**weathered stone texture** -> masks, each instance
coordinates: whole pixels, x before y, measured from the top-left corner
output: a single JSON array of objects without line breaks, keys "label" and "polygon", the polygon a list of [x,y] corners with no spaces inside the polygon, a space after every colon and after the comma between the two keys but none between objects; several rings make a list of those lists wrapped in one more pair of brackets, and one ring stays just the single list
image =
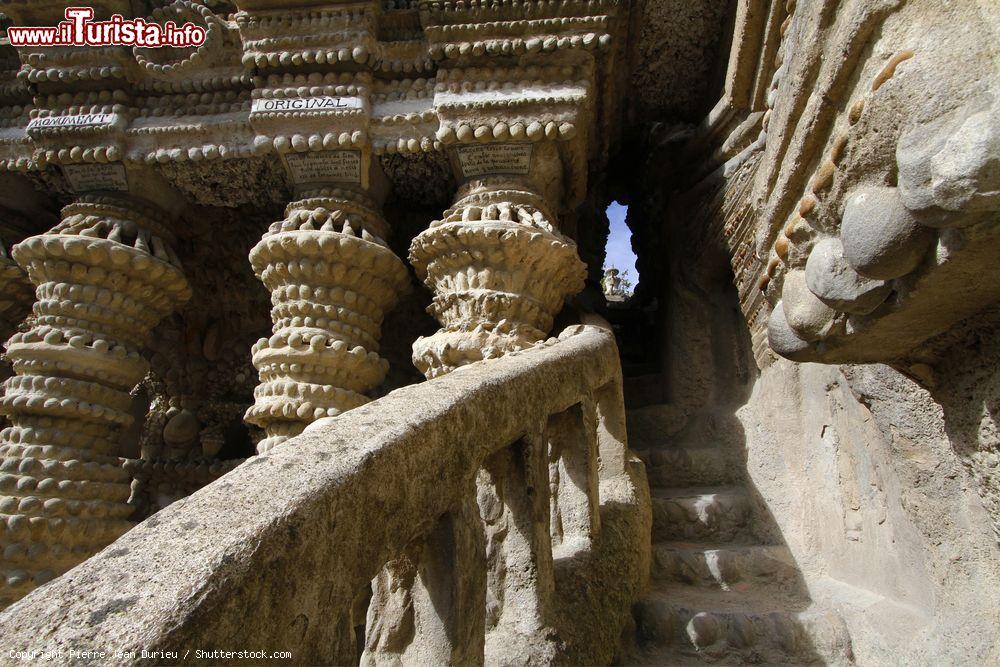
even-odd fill
[{"label": "weathered stone texture", "polygon": [[272,293],[273,336],[258,341],[251,352],[262,382],[255,391],[256,402],[247,412],[247,420],[265,429],[266,437],[256,447],[261,453],[300,433],[313,420],[334,416],[368,402],[366,394],[382,382],[389,366],[377,353],[383,314],[410,285],[403,263],[387,247],[388,226],[364,194],[335,189],[316,191],[289,206],[284,220],[274,223],[249,255],[254,271]]}]

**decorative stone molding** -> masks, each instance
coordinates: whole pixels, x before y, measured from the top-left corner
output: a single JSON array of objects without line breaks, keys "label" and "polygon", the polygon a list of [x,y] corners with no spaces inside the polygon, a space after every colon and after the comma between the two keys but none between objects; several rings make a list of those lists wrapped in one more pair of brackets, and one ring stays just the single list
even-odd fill
[{"label": "decorative stone molding", "polygon": [[705,216],[718,222],[711,240],[720,240],[727,250],[758,364],[763,368],[778,355],[797,361],[832,363],[889,363],[907,369],[926,354],[925,344],[993,303],[1000,295],[996,281],[982,280],[1000,235],[996,222],[997,74],[991,69],[979,76],[980,65],[993,57],[987,30],[971,29],[967,42],[935,27],[968,16],[972,26],[987,25],[987,18],[946,2],[933,22],[914,3],[860,2],[848,7],[791,1],[741,2],[736,16],[744,37],[733,42],[723,96],[684,150],[702,158],[684,196],[686,206],[708,209],[689,224],[694,231]]},{"label": "decorative stone molding", "polygon": [[478,360],[496,358],[513,351],[524,349],[544,339],[565,299],[582,289],[586,268],[577,256],[575,244],[557,230],[555,219],[545,202],[524,183],[509,178],[473,180],[460,190],[454,206],[412,241],[409,257],[419,276],[435,294],[430,310],[444,327],[432,336],[418,339],[414,344],[413,362],[429,379]]},{"label": "decorative stone molding", "polygon": [[[90,88],[97,81],[101,86],[120,87],[135,79],[138,68],[130,50],[122,46],[70,46],[58,48],[38,47],[25,47],[21,49],[23,65],[17,75],[18,79],[26,83],[63,89],[82,84]],[[10,17],[16,25],[43,26],[54,26],[65,19],[64,11],[67,7],[79,5],[63,0],[2,0],[0,4],[0,11]],[[132,3],[127,0],[97,0],[86,4],[95,9],[95,20],[107,20],[114,14],[132,17]]]},{"label": "decorative stone molding", "polygon": [[129,475],[121,466],[117,448],[118,429],[132,422],[129,393],[149,368],[141,353],[155,324],[191,296],[168,230],[157,218],[159,213],[135,201],[121,198],[85,197],[63,209],[63,220],[47,233],[32,237],[15,246],[12,254],[37,287],[33,328],[13,336],[7,344],[7,356],[17,374],[6,381],[0,409],[13,425],[0,432],[0,520],[3,557],[0,561],[0,604],[6,605],[85,559],[130,528]]},{"label": "decorative stone molding", "polygon": [[[853,128],[861,127],[874,95],[913,54],[907,51],[892,58],[873,80],[870,93],[855,102],[847,115],[848,129],[835,138],[830,154],[810,181],[809,191],[775,243],[769,273],[784,269],[767,331],[772,350],[795,361],[875,361],[901,358],[920,341],[938,333],[1000,296],[997,286],[968,279],[988,264],[988,248],[997,243],[996,213],[1000,183],[994,163],[1000,140],[995,129],[1000,105],[974,103],[901,135],[895,148],[893,169],[899,179],[892,187],[863,181],[839,193],[843,201],[840,214],[827,201],[846,151],[861,138]],[[950,284],[966,293],[962,300],[944,296],[942,288]],[[765,276],[760,284],[766,289],[769,279]],[[832,216],[834,229],[825,228]]]},{"label": "decorative stone molding", "polygon": [[178,80],[190,77],[199,70],[203,72],[213,65],[241,69],[238,58],[233,57],[238,51],[239,35],[231,25],[213,12],[203,3],[190,0],[175,0],[166,6],[156,8],[151,12],[150,21],[162,25],[169,21],[179,26],[189,22],[205,29],[205,40],[199,47],[177,48],[148,48],[134,47],[133,52],[136,62],[153,78]]},{"label": "decorative stone molding", "polygon": [[235,18],[243,40],[243,65],[262,71],[312,65],[345,65],[352,66],[365,65],[376,59],[379,46],[376,36],[377,3],[358,3],[345,6],[325,1],[245,0],[238,3],[241,10]]},{"label": "decorative stone molding", "polygon": [[254,271],[272,293],[274,333],[269,339],[262,339],[253,347],[253,362],[259,371],[261,383],[255,391],[256,403],[247,411],[246,420],[264,428],[268,436],[257,445],[261,453],[296,435],[317,418],[332,417],[370,401],[365,394],[383,382],[389,364],[377,354],[382,316],[410,286],[406,268],[387,246],[388,226],[366,195],[342,189],[320,189],[289,205],[284,220],[274,223],[249,255]]},{"label": "decorative stone molding", "polygon": [[[558,144],[564,166],[566,205],[577,206],[585,197],[588,161],[607,154],[619,102],[610,68],[621,56],[619,3],[611,1],[456,5],[452,3],[366,2],[344,5],[327,1],[246,0],[238,3],[177,0],[154,4],[146,21],[192,21],[208,31],[203,47],[156,49],[113,47],[0,49],[0,60],[14,69],[6,80],[0,68],[0,96],[11,101],[0,121],[0,169],[38,174],[54,188],[75,191],[64,168],[85,165],[104,171],[149,167],[198,203],[213,205],[288,201],[288,157],[336,150],[362,153],[362,187],[367,189],[368,163],[377,155],[394,187],[427,198],[428,179],[413,178],[415,172],[435,171],[451,145],[517,142]],[[65,3],[46,0],[30,3],[11,0],[0,4],[16,25],[53,25],[61,19]],[[339,109],[270,109],[268,103],[312,101],[337,98]],[[133,6],[119,0],[105,0],[94,5],[98,19],[117,13],[131,19]],[[389,168],[396,155],[413,156],[414,170]],[[79,124],[81,115],[99,116],[93,123]]]}]

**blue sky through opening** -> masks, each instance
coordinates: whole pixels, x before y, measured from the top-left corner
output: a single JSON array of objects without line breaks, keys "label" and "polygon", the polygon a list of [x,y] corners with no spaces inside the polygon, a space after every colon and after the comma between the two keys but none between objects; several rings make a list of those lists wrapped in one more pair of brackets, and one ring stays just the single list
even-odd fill
[{"label": "blue sky through opening", "polygon": [[631,281],[633,288],[638,282],[638,274],[635,263],[637,258],[631,248],[631,232],[625,222],[628,207],[616,201],[610,204],[606,210],[610,224],[610,232],[606,247],[606,256],[604,268],[613,266],[619,269],[624,277]]}]

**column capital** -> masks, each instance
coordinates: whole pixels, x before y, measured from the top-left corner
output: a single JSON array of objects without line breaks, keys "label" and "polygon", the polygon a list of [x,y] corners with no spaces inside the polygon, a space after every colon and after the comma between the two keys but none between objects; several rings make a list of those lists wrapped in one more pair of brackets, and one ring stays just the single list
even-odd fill
[{"label": "column capital", "polygon": [[573,241],[561,234],[544,198],[526,187],[526,181],[490,178],[464,184],[454,205],[412,241],[409,258],[418,275],[435,294],[430,311],[444,327],[430,337],[420,337],[414,344],[414,364],[428,377],[434,377],[466,364],[526,348],[544,339],[566,298],[582,290],[586,268],[578,256]]}]

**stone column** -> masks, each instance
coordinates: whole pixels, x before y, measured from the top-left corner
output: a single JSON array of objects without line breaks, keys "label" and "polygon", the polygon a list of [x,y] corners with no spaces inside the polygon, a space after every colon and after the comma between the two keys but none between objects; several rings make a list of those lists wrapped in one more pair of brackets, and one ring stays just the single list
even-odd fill
[{"label": "stone column", "polygon": [[437,333],[414,342],[413,362],[429,379],[475,361],[499,357],[509,352],[527,348],[546,337],[565,299],[584,288],[585,267],[572,241],[558,232],[555,218],[542,198],[524,181],[496,177],[470,181],[459,190],[455,204],[437,221],[413,240],[409,258],[418,275],[435,294],[430,310],[443,326]]},{"label": "stone column", "polygon": [[302,432],[306,426],[317,419],[336,416],[371,400],[364,394],[382,383],[389,366],[377,353],[383,315],[410,284],[404,263],[389,249],[385,239],[389,229],[373,202],[364,194],[346,189],[324,189],[306,193],[306,197],[288,205],[285,219],[273,224],[249,255],[254,271],[272,294],[273,336],[259,341],[253,348],[253,362],[260,376],[254,403],[247,412],[246,420],[265,429],[266,438],[257,445],[259,454]]},{"label": "stone column", "polygon": [[7,380],[0,408],[13,425],[0,432],[0,606],[8,604],[97,552],[130,528],[130,478],[117,456],[119,429],[130,424],[130,392],[149,368],[141,352],[155,324],[189,298],[190,291],[171,245],[173,239],[156,210],[129,198],[85,197],[64,208],[62,221],[48,233],[28,238],[13,248],[13,256],[36,287],[35,326],[26,333],[16,333],[7,343],[7,356],[16,374]]},{"label": "stone column", "polygon": [[[545,446],[540,437],[530,437],[495,455],[471,482],[478,507],[450,515],[451,530],[469,537],[442,550],[440,540],[431,535],[425,543],[411,544],[411,553],[388,564],[373,584],[374,595],[368,623],[372,633],[361,664],[395,664],[411,655],[442,657],[461,655],[470,663],[517,662],[554,654],[550,635],[543,630],[550,620],[553,579],[549,521],[549,501]],[[554,216],[526,178],[492,177],[467,182],[457,193],[456,203],[411,242],[410,263],[435,295],[430,310],[443,326],[437,333],[414,342],[413,362],[430,379],[467,364],[527,348],[545,339],[566,298],[584,288],[585,267],[572,241],[558,232]],[[427,600],[463,600],[466,608],[478,604],[484,607],[471,626],[465,616],[441,613],[448,605]],[[433,574],[458,561],[467,565],[448,579]]]}]

